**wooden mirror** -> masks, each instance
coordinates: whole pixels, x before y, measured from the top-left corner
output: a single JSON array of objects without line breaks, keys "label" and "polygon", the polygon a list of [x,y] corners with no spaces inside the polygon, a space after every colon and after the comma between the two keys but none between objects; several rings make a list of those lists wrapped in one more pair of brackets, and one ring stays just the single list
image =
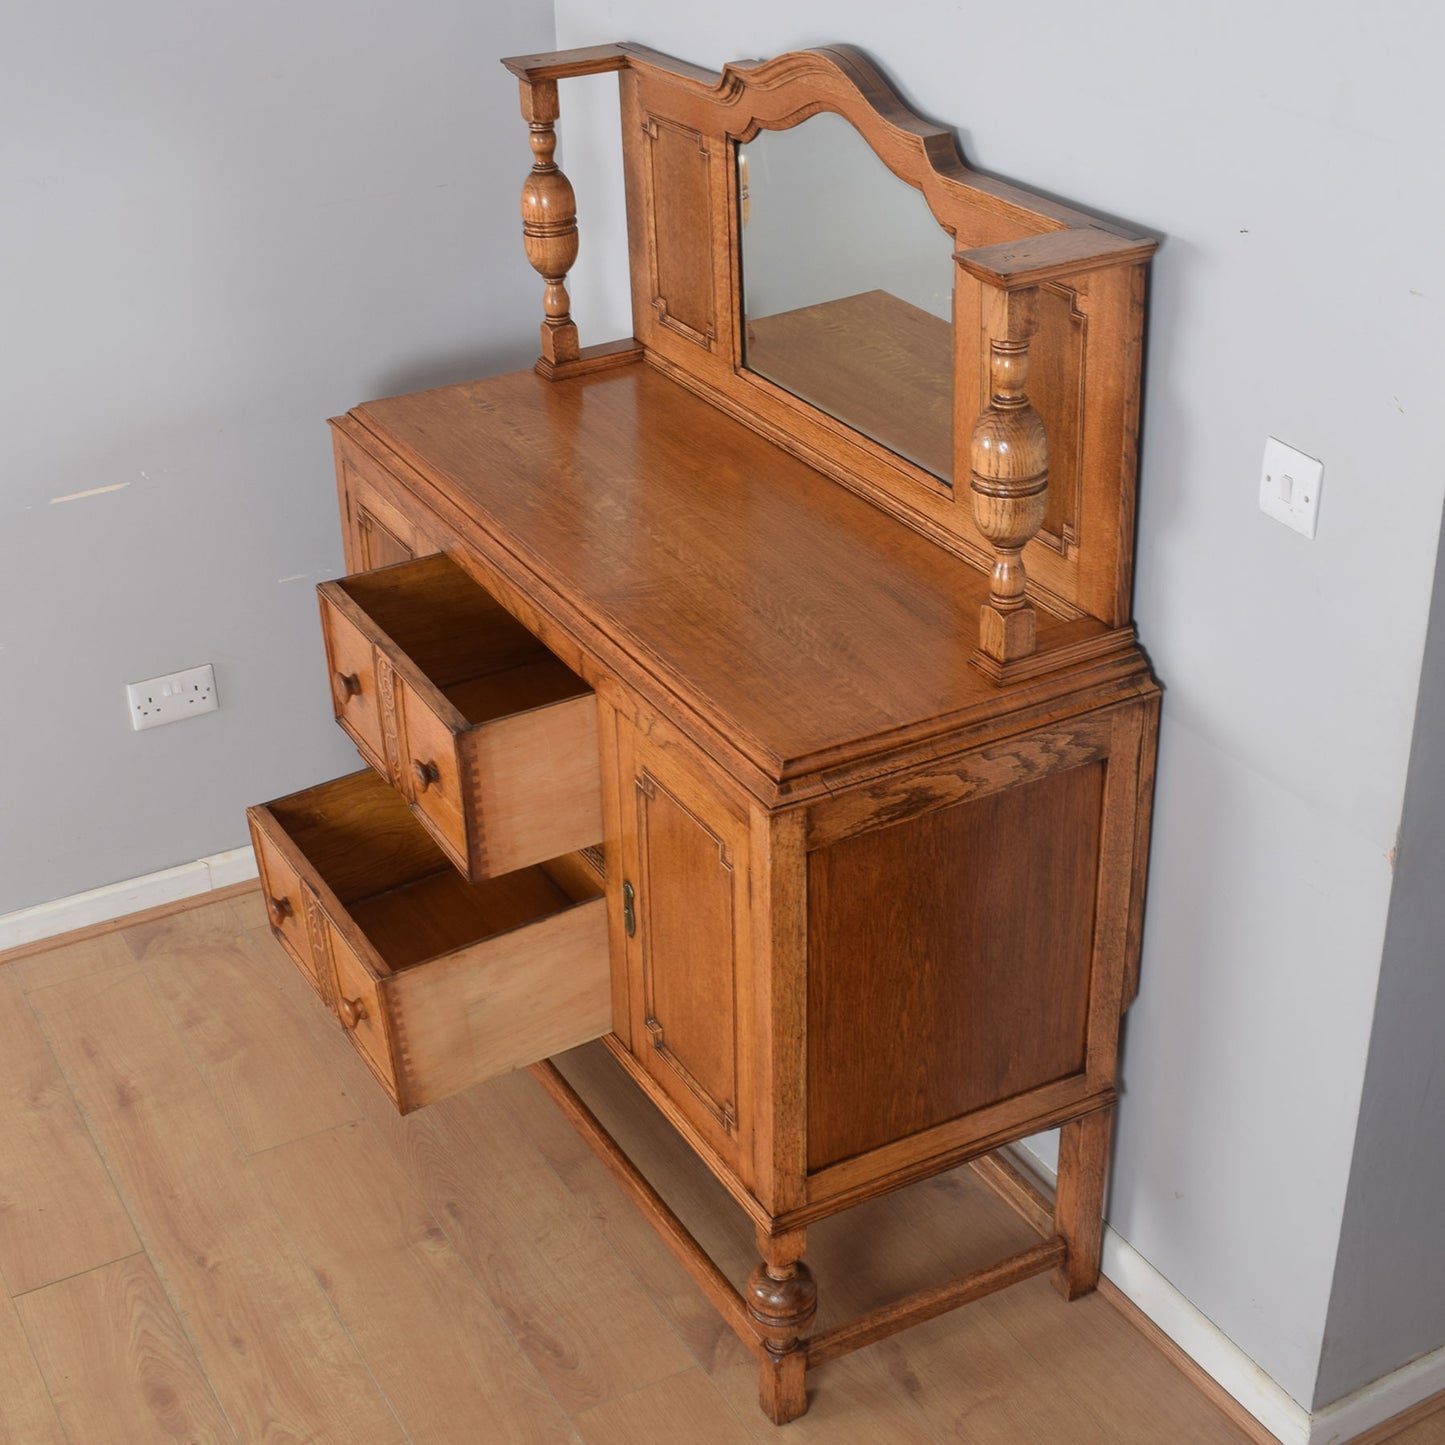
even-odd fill
[{"label": "wooden mirror", "polygon": [[886,167],[854,128],[836,114],[821,112],[789,130],[763,131],[737,150],[740,258],[743,302],[743,365],[943,481],[952,483],[953,245],[918,193]]},{"label": "wooden mirror", "polygon": [[[990,574],[974,662],[998,682],[1129,646],[1135,471],[1145,267],[1155,243],[1061,203],[969,169],[950,131],[915,115],[865,57],[844,46],[725,67],[721,75],[628,43],[505,62],[519,79],[535,162],[522,197],[528,256],[546,282],[540,373],[553,378],[644,359],[906,525]],[[604,71],[619,73],[634,337],[587,351],[580,348],[564,282],[578,248],[574,199],[554,159],[559,79]],[[905,283],[873,247],[869,234],[882,222],[927,278]],[[1038,655],[1037,611],[1074,626],[1050,629],[1049,656]],[[866,177],[881,172],[895,199],[861,199]]]}]

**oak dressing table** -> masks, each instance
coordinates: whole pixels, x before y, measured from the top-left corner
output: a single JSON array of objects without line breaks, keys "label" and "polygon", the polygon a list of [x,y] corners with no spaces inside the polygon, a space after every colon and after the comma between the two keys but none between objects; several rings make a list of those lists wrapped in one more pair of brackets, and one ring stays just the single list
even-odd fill
[{"label": "oak dressing table", "polygon": [[[319,589],[335,712],[370,768],[250,811],[272,930],[400,1109],[422,1107],[505,1069],[530,1066],[759,1361],[762,1407],[779,1423],[804,1412],[808,1369],[983,1294],[1048,1270],[1069,1299],[1096,1284],[1120,1022],[1136,986],[1159,693],[1129,623],[1136,434],[1147,239],[965,168],[949,134],[912,115],[859,53],[837,47],[709,73],[630,44],[513,59],[535,160],[521,198],[527,255],[546,283],[536,370],[365,404],[333,422],[348,576]],[[1056,1204],[1036,1247],[822,1334],[810,1332],[817,1290],[803,1257],[810,1223],[1053,1126],[1062,1128]],[[578,248],[575,201],[554,159],[559,80],[616,71],[621,89],[634,337],[581,348],[564,284]],[[761,1261],[741,1290],[720,1273],[547,1058],[598,1037],[754,1221]],[[927,258],[860,277],[853,231],[881,229],[888,185],[922,221]],[[844,191],[875,165],[884,190]]]}]

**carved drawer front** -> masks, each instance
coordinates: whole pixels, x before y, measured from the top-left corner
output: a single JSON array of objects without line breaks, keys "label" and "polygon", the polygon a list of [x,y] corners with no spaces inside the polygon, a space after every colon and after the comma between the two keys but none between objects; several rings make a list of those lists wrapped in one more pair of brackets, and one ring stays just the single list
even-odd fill
[{"label": "carved drawer front", "polygon": [[470,1085],[596,1038],[612,1027],[603,883],[591,864],[579,854],[565,855],[493,878],[470,883],[459,875],[393,789],[365,770],[248,810],[268,895],[283,871],[316,899],[311,927],[279,935],[293,957],[313,974],[325,969],[331,1007],[359,1053],[402,1113],[449,1096]]},{"label": "carved drawer front", "polygon": [[253,811],[248,816],[253,846],[257,859],[266,910],[272,931],[300,970],[321,996],[329,1002],[329,971],[318,965],[309,934],[308,907],[313,905],[314,895],[308,896],[302,886],[297,870],[262,828]]},{"label": "carved drawer front", "polygon": [[335,714],[368,761],[400,791],[451,862],[474,882],[600,842],[602,831],[595,697],[587,686],[446,556],[436,555],[323,584],[319,589]]}]

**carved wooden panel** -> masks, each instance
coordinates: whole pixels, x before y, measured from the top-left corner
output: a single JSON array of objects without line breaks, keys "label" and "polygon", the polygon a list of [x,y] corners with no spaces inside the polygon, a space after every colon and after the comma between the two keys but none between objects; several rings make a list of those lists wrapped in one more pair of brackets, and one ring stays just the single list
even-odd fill
[{"label": "carved wooden panel", "polygon": [[346,568],[348,572],[361,572],[409,560],[423,552],[433,550],[418,537],[415,523],[378,492],[374,479],[379,471],[374,461],[337,438],[337,468],[345,530]]},{"label": "carved wooden panel", "polygon": [[330,948],[330,932],[316,892],[309,882],[301,879],[300,884],[305,915],[304,930],[309,946],[310,976],[313,986],[330,1007],[334,1002],[334,984]]},{"label": "carved wooden panel", "polygon": [[1049,448],[1049,476],[1048,509],[1037,539],[1067,558],[1079,545],[1079,524],[1082,508],[1082,429],[1085,410],[1085,367],[1088,318],[1080,308],[1078,294],[1064,285],[1052,284],[1040,287],[1037,308],[1038,330],[1031,346],[1030,395],[1046,426]]},{"label": "carved wooden panel", "polygon": [[1097,761],[854,837],[815,851],[809,858],[808,1053],[808,1167],[813,1171],[1084,1069],[1104,765]]},{"label": "carved wooden panel", "polygon": [[735,861],[724,839],[652,775],[644,771],[635,779],[640,875],[637,893],[637,931],[641,942],[644,1037],[636,1041],[670,1069],[712,1118],[731,1135],[737,1131],[737,1033],[735,999],[736,910],[747,880],[736,877]]},{"label": "carved wooden panel", "polygon": [[385,654],[378,651],[375,655],[375,668],[376,684],[379,701],[385,762],[388,776],[396,785],[403,775],[404,761],[401,755],[397,710],[395,673],[390,660]]},{"label": "carved wooden panel", "polygon": [[414,557],[410,547],[394,535],[363,505],[358,504],[357,524],[360,543],[361,565],[357,570],[369,570],[410,560]]},{"label": "carved wooden panel", "polygon": [[643,126],[648,178],[652,288],[652,302],[661,323],[699,345],[709,348],[717,333],[712,269],[710,159],[709,142],[698,130],[649,115]]}]

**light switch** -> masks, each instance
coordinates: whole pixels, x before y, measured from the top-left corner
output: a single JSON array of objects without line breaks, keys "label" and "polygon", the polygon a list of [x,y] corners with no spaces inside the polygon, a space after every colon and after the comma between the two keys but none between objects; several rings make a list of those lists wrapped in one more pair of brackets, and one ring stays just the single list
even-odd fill
[{"label": "light switch", "polygon": [[1321,462],[1271,437],[1267,439],[1261,473],[1259,506],[1261,511],[1295,530],[1311,540],[1315,539],[1323,471]]}]

